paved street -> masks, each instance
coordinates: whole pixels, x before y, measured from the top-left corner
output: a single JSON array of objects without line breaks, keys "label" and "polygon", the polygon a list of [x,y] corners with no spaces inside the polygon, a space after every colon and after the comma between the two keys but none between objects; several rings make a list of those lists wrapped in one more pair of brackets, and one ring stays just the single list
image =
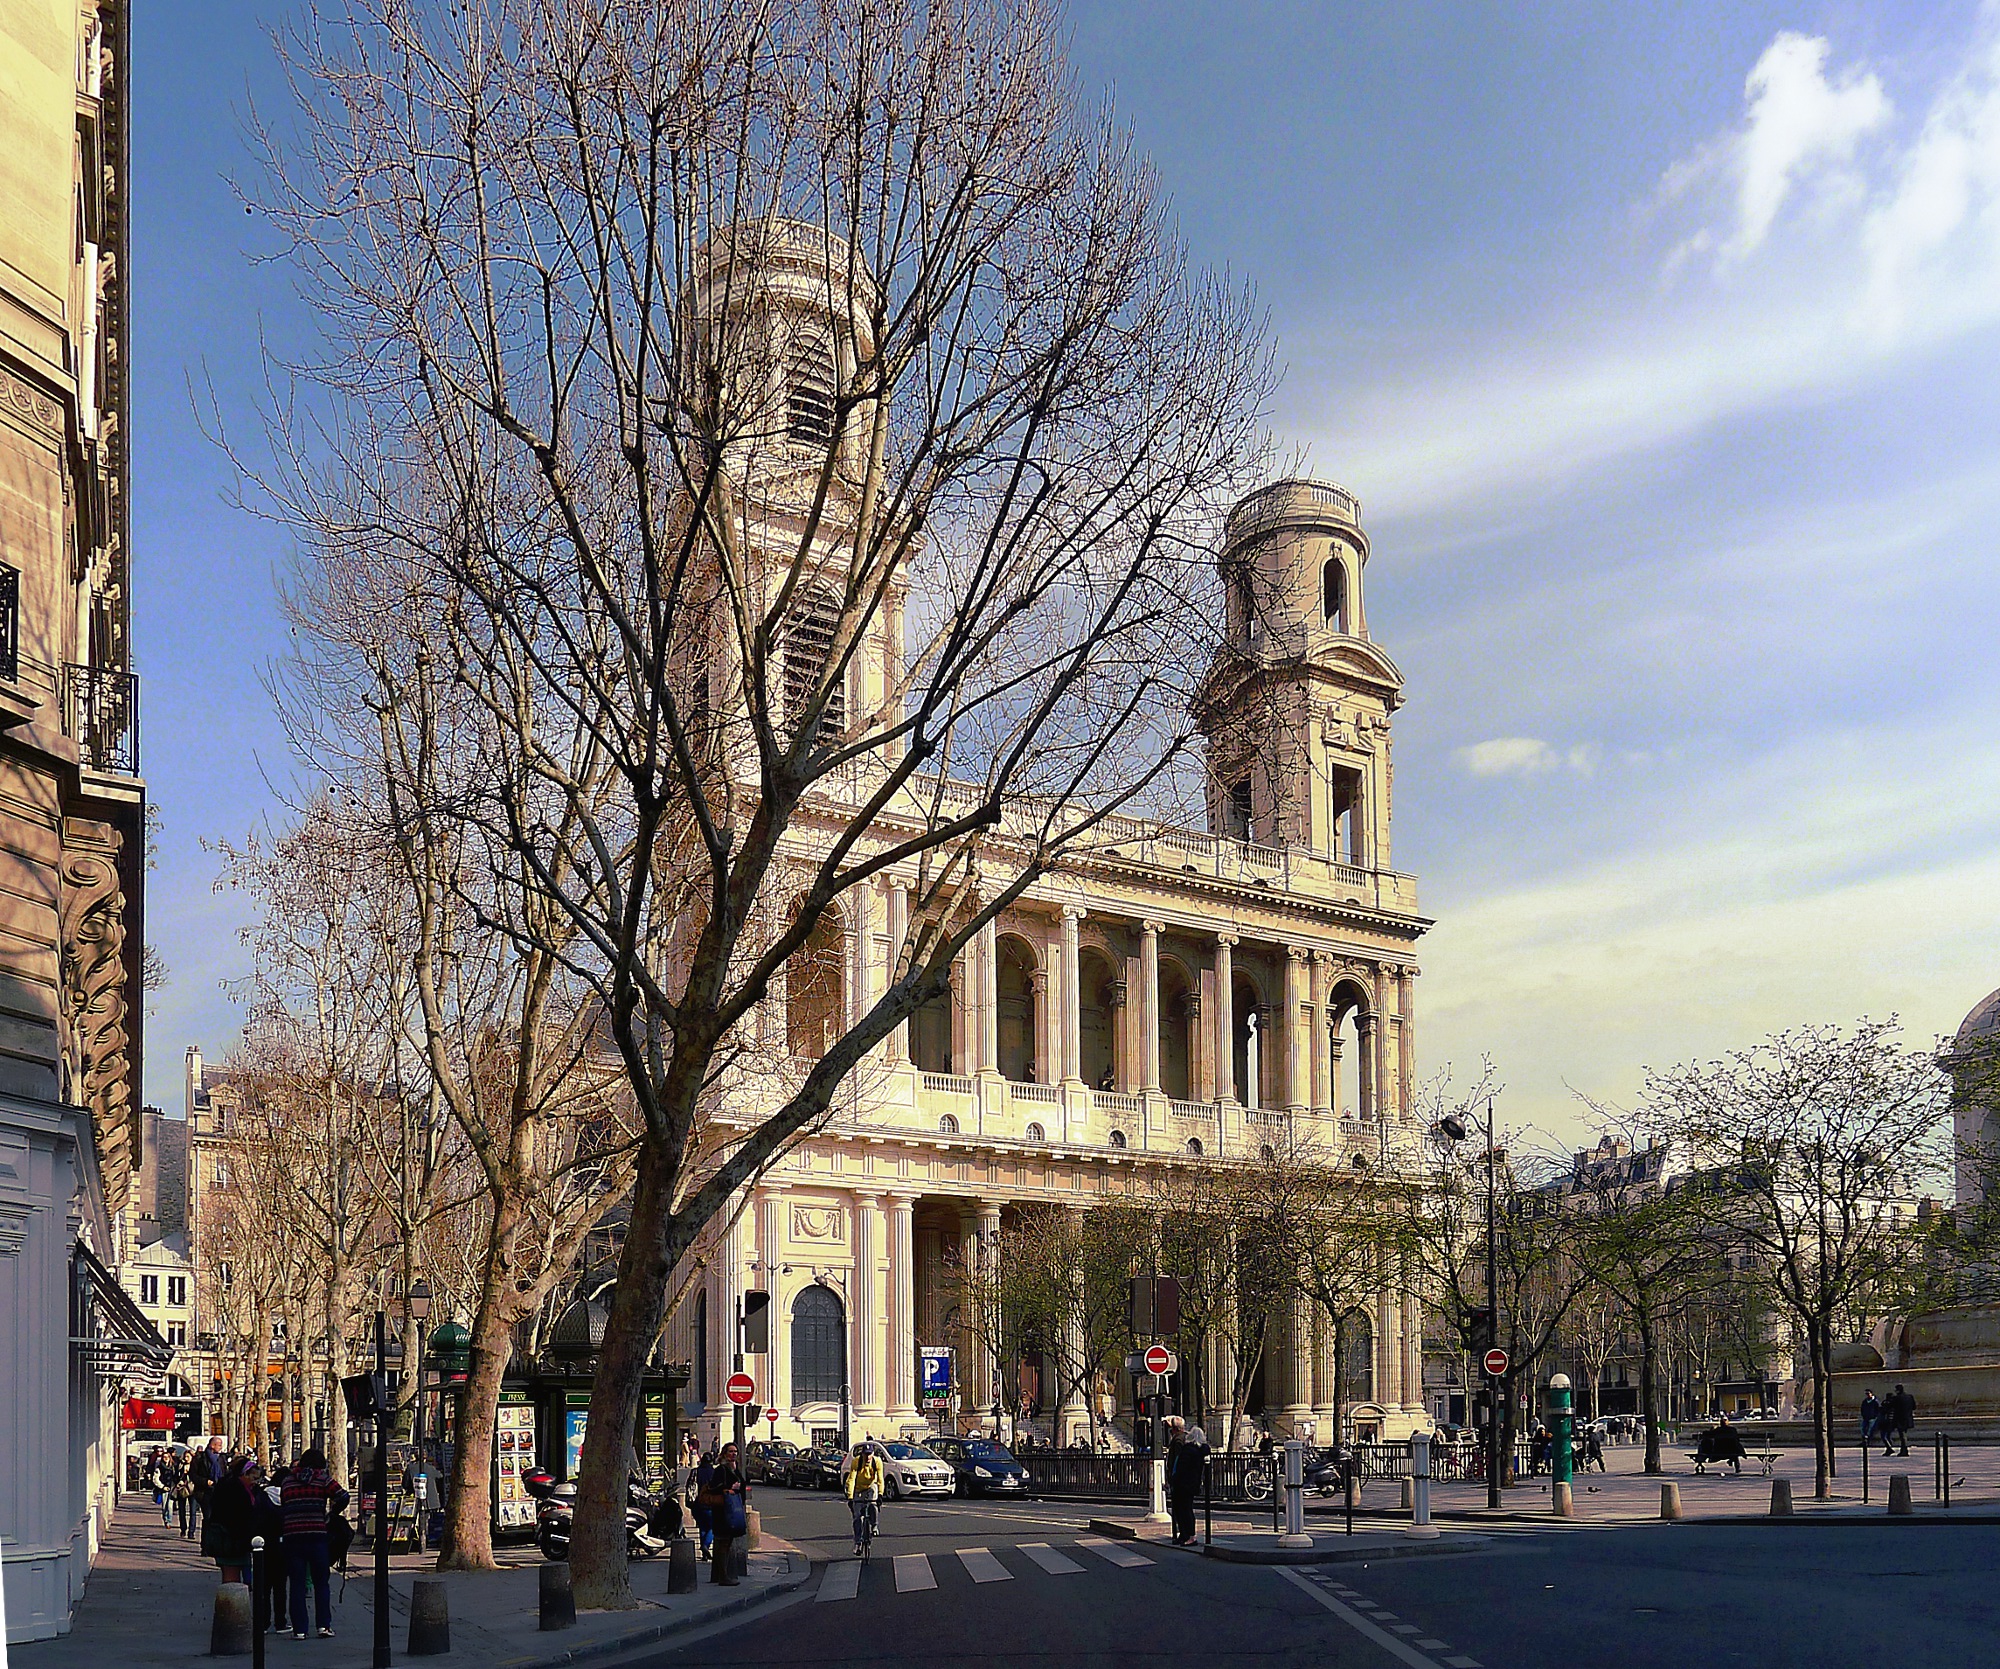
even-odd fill
[{"label": "paved street", "polygon": [[800,1595],[721,1637],[650,1656],[645,1662],[832,1665],[866,1661],[928,1669],[941,1662],[1010,1666],[1070,1664],[1333,1665],[1348,1669],[1521,1669],[1617,1663],[1622,1669],[1742,1662],[1778,1669],[1890,1663],[1908,1669],[1991,1662],[2000,1608],[1987,1574],[2000,1551],[2000,1528],[1907,1526],[1500,1526],[1486,1551],[1289,1569],[1221,1565],[1167,1548],[1100,1542],[1083,1531],[1084,1513],[1043,1505],[889,1504],[874,1556],[860,1569],[848,1557],[846,1508],[837,1498],[767,1490],[759,1498],[768,1529],[829,1564]]}]

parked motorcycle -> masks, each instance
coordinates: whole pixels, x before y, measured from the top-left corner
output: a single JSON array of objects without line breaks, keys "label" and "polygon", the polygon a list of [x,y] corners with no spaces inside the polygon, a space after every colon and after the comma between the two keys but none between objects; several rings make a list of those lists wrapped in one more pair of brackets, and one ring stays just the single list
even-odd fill
[{"label": "parked motorcycle", "polygon": [[[629,1480],[626,1519],[628,1559],[652,1558],[663,1552],[681,1527],[681,1504],[671,1493],[659,1495],[636,1479]],[[568,1558],[576,1495],[575,1481],[556,1482],[551,1474],[538,1470],[523,1477],[523,1486],[537,1501],[536,1542],[546,1559],[559,1562]]]}]

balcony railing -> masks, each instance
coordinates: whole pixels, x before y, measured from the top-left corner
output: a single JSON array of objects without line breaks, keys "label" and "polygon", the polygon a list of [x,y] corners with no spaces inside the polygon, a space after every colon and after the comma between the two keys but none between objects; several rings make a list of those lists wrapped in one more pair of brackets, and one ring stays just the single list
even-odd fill
[{"label": "balcony railing", "polygon": [[128,672],[70,664],[65,670],[65,731],[78,746],[84,765],[91,770],[112,774],[137,775],[139,751],[139,701],[137,676]]},{"label": "balcony railing", "polygon": [[20,623],[20,570],[0,563],[0,681],[19,682]]}]

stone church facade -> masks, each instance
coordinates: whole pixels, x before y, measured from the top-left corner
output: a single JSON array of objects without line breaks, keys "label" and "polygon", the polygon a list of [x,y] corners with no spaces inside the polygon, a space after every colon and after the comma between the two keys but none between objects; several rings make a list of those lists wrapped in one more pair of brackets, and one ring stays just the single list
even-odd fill
[{"label": "stone church facade", "polygon": [[[779,1437],[801,1442],[839,1429],[843,1385],[852,1431],[884,1435],[920,1428],[919,1347],[951,1347],[958,1363],[958,1424],[990,1423],[1000,1368],[953,1320],[947,1269],[1004,1254],[1009,1220],[1020,1210],[1146,1195],[1149,1173],[1194,1161],[1254,1164],[1294,1136],[1361,1170],[1393,1169],[1414,1142],[1418,904],[1414,879],[1393,867],[1391,732],[1403,678],[1368,632],[1363,575],[1371,552],[1355,496],[1321,480],[1279,480],[1234,507],[1217,557],[1228,609],[1197,704],[1210,764],[1206,827],[1116,819],[981,933],[956,966],[951,997],[907,1021],[848,1082],[833,1118],[768,1171],[696,1254],[700,1268],[667,1329],[666,1354],[691,1364],[694,1426],[712,1436],[730,1424],[724,1393],[742,1294],[770,1293],[770,1352],[747,1363]],[[908,924],[910,879],[890,872],[845,899],[763,1019],[774,1052],[812,1058],[884,991]],[[1355,1424],[1392,1438],[1428,1422],[1421,1389],[1421,1310],[1408,1283],[1380,1291],[1370,1318],[1370,1391]],[[1333,1430],[1334,1343],[1303,1303],[1265,1361],[1261,1415],[1271,1428]],[[758,254],[770,315],[794,341],[840,343],[848,326],[823,316],[825,235],[801,228]],[[845,710],[864,711],[883,698],[882,669],[902,664],[904,597],[883,609],[882,643],[855,658]],[[1085,1406],[1050,1392],[1034,1429],[1061,1442],[1085,1428]],[[804,844],[842,825],[839,803],[807,801],[795,837]],[[774,538],[796,543],[797,523],[773,506]],[[981,865],[998,874],[1008,863],[1004,831]],[[797,377],[797,356],[781,342],[771,361]],[[1108,1393],[1129,1409],[1131,1384]]]},{"label": "stone church facade", "polygon": [[0,1499],[9,1641],[65,1632],[109,1509],[120,1391],[158,1378],[164,1343],[106,1268],[117,1254],[113,1226],[135,1190],[145,798],[137,761],[137,688],[129,663],[127,216],[128,26],[124,0],[0,0],[0,52],[7,92],[0,104],[0,770],[0,1305],[13,1345],[0,1436],[10,1475]]}]

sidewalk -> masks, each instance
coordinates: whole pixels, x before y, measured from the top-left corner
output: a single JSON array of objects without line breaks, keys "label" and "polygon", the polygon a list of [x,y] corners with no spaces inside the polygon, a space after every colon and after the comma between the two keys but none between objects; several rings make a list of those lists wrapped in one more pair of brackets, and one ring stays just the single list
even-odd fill
[{"label": "sidewalk", "polygon": [[[764,1549],[749,1556],[749,1574],[739,1588],[713,1588],[704,1566],[696,1593],[668,1598],[665,1558],[634,1564],[631,1581],[642,1606],[631,1612],[581,1612],[573,1628],[543,1633],[538,1626],[538,1553],[531,1547],[504,1550],[499,1573],[442,1573],[448,1587],[452,1653],[429,1661],[534,1669],[632,1650],[801,1588],[811,1572],[805,1556],[767,1537]],[[207,1655],[216,1573],[175,1531],[163,1529],[149,1500],[124,1496],[84,1591],[72,1632],[59,1640],[9,1647],[11,1669],[179,1669]],[[267,1663],[326,1669],[366,1669],[373,1659],[373,1569],[368,1551],[357,1546],[349,1560],[351,1579],[334,1578],[334,1640],[267,1635]],[[401,1554],[391,1560],[391,1637],[394,1661],[405,1661],[411,1581],[431,1574],[428,1557]]]},{"label": "sidewalk", "polygon": [[1490,1543],[1491,1537],[1462,1529],[1443,1529],[1433,1538],[1410,1538],[1401,1527],[1376,1521],[1363,1527],[1359,1519],[1353,1535],[1309,1521],[1310,1547],[1282,1547],[1267,1518],[1216,1515],[1210,1527],[1197,1511],[1197,1541],[1183,1550],[1173,1543],[1167,1526],[1136,1517],[1092,1517],[1088,1525],[1093,1534],[1140,1543],[1169,1552],[1180,1551],[1232,1563],[1288,1565],[1318,1564],[1464,1552]]}]

